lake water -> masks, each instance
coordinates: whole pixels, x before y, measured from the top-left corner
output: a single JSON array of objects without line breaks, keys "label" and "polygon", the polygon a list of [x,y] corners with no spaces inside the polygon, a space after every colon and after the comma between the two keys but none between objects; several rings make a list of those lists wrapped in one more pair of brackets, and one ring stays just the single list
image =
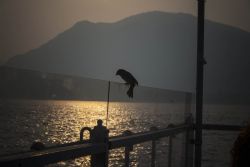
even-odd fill
[{"label": "lake water", "polygon": [[[79,132],[82,127],[95,127],[97,119],[101,119],[106,120],[106,102],[86,101],[48,101],[26,100],[2,100],[0,104],[0,155],[29,150],[32,142],[39,139],[48,146],[64,143],[67,143],[79,140]],[[173,102],[165,103],[139,103],[117,102],[111,102],[109,109],[109,118],[108,127],[110,130],[110,136],[121,135],[123,131],[128,130],[136,132],[148,131],[152,126],[156,126],[160,128],[166,127],[171,123],[177,124],[184,122],[186,113],[185,108],[187,105]],[[225,166],[229,166],[230,160],[230,156],[229,152],[236,137],[239,132],[228,132],[210,131],[204,132],[203,141],[203,167],[217,166],[220,167]],[[240,125],[250,119],[249,111],[250,107],[246,106],[206,105],[204,111],[204,122],[209,123],[216,123]],[[150,166],[150,155],[151,147],[150,143],[144,143],[135,146],[131,158],[131,166]],[[183,135],[177,135],[174,140],[173,162],[172,166],[181,166],[183,162]],[[157,160],[156,165],[160,167],[167,165],[168,143],[168,138],[163,138],[157,144]],[[110,166],[123,166],[124,153],[124,149],[117,149],[110,152]],[[74,160],[51,165],[49,166],[89,166],[89,157],[84,157]]]}]

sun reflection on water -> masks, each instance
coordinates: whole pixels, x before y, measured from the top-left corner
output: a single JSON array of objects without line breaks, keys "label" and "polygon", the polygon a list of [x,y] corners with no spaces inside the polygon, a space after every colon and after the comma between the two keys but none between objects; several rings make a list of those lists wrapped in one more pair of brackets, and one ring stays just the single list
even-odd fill
[{"label": "sun reflection on water", "polygon": [[[1,130],[5,132],[6,136],[1,139],[0,143],[4,143],[2,151],[10,153],[14,150],[14,152],[28,150],[32,142],[38,139],[48,146],[79,141],[79,135],[82,127],[95,127],[98,119],[102,119],[106,126],[106,118],[107,102],[95,101],[45,101],[30,100],[26,101],[13,101],[8,104],[5,104],[4,115],[5,120],[0,122]],[[128,130],[135,132],[148,131],[151,126],[166,127],[168,123],[174,120],[177,122],[182,122],[183,116],[182,110],[183,112],[184,105],[177,105],[162,103],[152,104],[142,103],[110,102],[109,111],[108,128],[110,132],[109,136],[114,136],[121,135],[123,131]],[[146,162],[144,158],[149,159],[150,144],[144,143],[135,146],[133,152],[131,152],[131,162],[135,167],[141,161]],[[109,156],[110,166],[123,166],[124,152],[124,148],[111,150]],[[72,161],[62,162],[56,165],[49,165],[52,166],[89,166],[89,157],[84,157],[82,158],[78,158]],[[88,133],[84,133],[84,138],[88,137]],[[9,130],[13,130],[14,128],[15,132],[9,132]],[[5,138],[9,139],[7,144]],[[167,108],[169,112],[165,112]],[[144,156],[143,160],[139,160]]]}]

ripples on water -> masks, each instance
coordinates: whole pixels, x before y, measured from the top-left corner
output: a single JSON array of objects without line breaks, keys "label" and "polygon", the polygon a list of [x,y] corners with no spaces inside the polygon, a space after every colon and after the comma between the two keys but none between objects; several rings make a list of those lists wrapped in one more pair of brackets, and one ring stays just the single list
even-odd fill
[{"label": "ripples on water", "polygon": [[[1,106],[0,128],[1,127],[0,135],[1,154],[17,152],[28,150],[33,141],[39,139],[48,146],[64,143],[67,143],[79,140],[79,132],[82,127],[94,127],[98,119],[106,120],[106,102],[84,101],[34,101],[21,100],[17,101],[5,101]],[[173,104],[159,103],[155,104],[151,103],[125,103],[111,102],[109,109],[109,118],[108,127],[110,130],[110,136],[114,136],[121,135],[123,131],[128,130],[136,132],[148,131],[152,126],[165,127],[170,123],[179,123],[184,121],[184,104]],[[150,162],[150,153],[151,147],[150,143],[145,143],[135,146],[131,156],[132,166],[137,166],[139,162],[146,164]],[[111,166],[123,166],[124,153],[124,149],[111,150],[110,156]],[[60,166],[89,166],[88,157],[84,158],[79,158],[72,162],[60,162]],[[165,153],[167,149],[167,139],[161,141],[161,144],[166,150],[159,149],[158,153],[160,155]]]},{"label": "ripples on water", "polygon": [[[94,127],[98,119],[106,120],[106,102],[84,101],[45,101],[23,100],[15,101],[2,101],[0,104],[0,145],[1,149],[0,154],[13,153],[28,150],[33,142],[38,139],[42,141],[45,145],[50,146],[58,144],[67,143],[79,140],[79,132],[82,127]],[[170,123],[182,123],[184,120],[184,114],[185,105],[172,103],[125,103],[111,102],[109,109],[109,118],[108,127],[110,130],[110,136],[114,136],[121,135],[123,131],[128,130],[136,132],[148,131],[152,126],[156,126],[160,128],[166,127]],[[225,146],[227,152],[232,144],[232,138],[234,139],[237,133],[231,133],[226,136],[225,133],[213,132],[204,132],[204,155],[203,163],[208,161],[207,165],[216,166],[216,161],[218,161],[217,166],[222,166],[229,163],[222,160],[226,156],[229,160],[229,153],[220,151],[221,155],[217,155],[219,149]],[[222,118],[226,123],[235,124],[240,124],[238,120],[248,120],[249,114],[245,116],[234,112],[234,114],[225,114],[225,108],[216,108],[217,115],[207,110],[216,110],[208,106],[205,111],[205,123],[208,119],[215,121],[212,123],[220,123]],[[135,146],[132,152],[131,161],[131,166],[150,166],[151,143],[147,142]],[[157,166],[162,166],[167,163],[168,143],[168,139],[164,138],[157,142]],[[181,166],[183,142],[183,135],[178,135],[174,140],[174,153],[173,166]],[[110,150],[109,162],[110,160],[110,166],[115,167],[123,166],[124,156],[124,148]],[[49,166],[89,166],[89,157],[84,157],[70,161],[57,163]],[[221,143],[217,146],[214,146],[214,143]],[[232,110],[231,106],[228,110]]]}]

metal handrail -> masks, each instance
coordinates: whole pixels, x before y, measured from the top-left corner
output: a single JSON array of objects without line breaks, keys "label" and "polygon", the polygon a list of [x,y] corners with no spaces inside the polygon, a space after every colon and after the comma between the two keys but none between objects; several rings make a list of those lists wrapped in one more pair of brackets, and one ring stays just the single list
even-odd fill
[{"label": "metal handrail", "polygon": [[13,167],[18,166],[28,166],[26,167],[33,166],[39,166],[58,162],[72,159],[93,154],[104,152],[106,149],[106,145],[103,143],[94,144],[88,143],[89,144],[84,143],[86,144],[78,144],[69,146],[50,148],[44,150],[38,151],[32,151],[20,154],[5,156],[0,158],[0,166],[9,166]]},{"label": "metal handrail", "polygon": [[116,149],[114,148],[124,147],[140,143],[142,143],[147,141],[151,141],[157,139],[174,135],[190,129],[194,127],[192,125],[184,124],[172,128],[166,128],[153,131],[151,131],[140,133],[136,133],[129,136],[122,136],[117,138],[111,139],[110,140],[110,149]]},{"label": "metal handrail", "polygon": [[[0,166],[33,166],[44,165],[72,159],[84,156],[105,152],[107,146],[103,143],[85,143],[77,142],[73,145],[62,146],[47,148],[45,150],[37,151],[31,151],[24,153],[19,154],[0,157]],[[167,128],[151,131],[140,133],[136,133],[129,136],[119,136],[114,138],[110,138],[108,145],[109,145],[109,150],[118,148],[125,147],[144,142],[148,141],[152,141],[159,138],[171,136],[176,134],[184,132],[193,128],[192,124],[182,124],[171,128]]]}]

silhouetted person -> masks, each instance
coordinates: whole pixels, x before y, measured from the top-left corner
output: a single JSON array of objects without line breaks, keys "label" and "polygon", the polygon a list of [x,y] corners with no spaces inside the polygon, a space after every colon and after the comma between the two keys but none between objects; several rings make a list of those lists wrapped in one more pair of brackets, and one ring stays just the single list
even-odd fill
[{"label": "silhouetted person", "polygon": [[238,136],[234,144],[232,151],[231,150],[232,156],[232,167],[250,167],[250,124],[248,124],[246,128],[245,127]]},{"label": "silhouetted person", "polygon": [[103,126],[103,122],[101,119],[97,120],[97,127],[96,125],[92,131],[91,142],[96,143],[104,143],[108,141],[108,134],[109,132],[107,128],[105,127],[107,126]]},{"label": "silhouetted person", "polygon": [[[108,135],[109,131],[106,127],[102,125],[103,123],[103,121],[99,119],[97,122],[97,126],[95,126],[91,133],[91,142],[94,143],[108,143]],[[106,152],[102,153],[95,154],[91,155],[91,167],[107,167],[108,165],[108,149]]]},{"label": "silhouetted person", "polygon": [[119,69],[116,73],[116,75],[120,75],[120,76],[126,83],[126,84],[130,86],[127,92],[127,95],[130,97],[128,98],[133,98],[133,91],[134,87],[138,85],[138,82],[137,81],[132,74],[125,70],[121,69]]}]

